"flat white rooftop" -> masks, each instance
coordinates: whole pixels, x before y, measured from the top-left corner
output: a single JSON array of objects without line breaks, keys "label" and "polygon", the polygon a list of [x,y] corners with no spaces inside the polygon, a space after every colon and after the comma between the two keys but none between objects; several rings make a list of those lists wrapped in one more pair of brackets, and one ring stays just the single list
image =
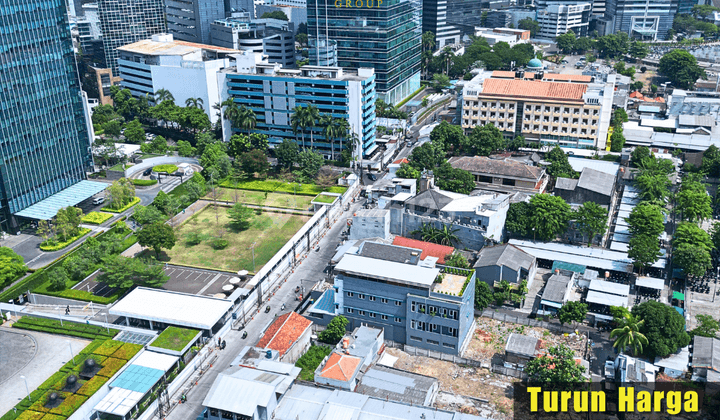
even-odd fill
[{"label": "flat white rooftop", "polygon": [[336,271],[346,272],[350,275],[364,276],[379,279],[388,280],[415,286],[419,285],[427,287],[430,287],[441,270],[437,268],[428,268],[407,264],[365,257],[350,254],[346,254],[340,261],[335,268]]},{"label": "flat white rooftop", "polygon": [[108,310],[111,315],[122,316],[165,323],[172,325],[210,330],[230,309],[233,304],[227,300],[156,289],[138,287],[131,292]]},{"label": "flat white rooftop", "polygon": [[601,280],[592,280],[588,289],[614,295],[621,296],[628,296],[629,292],[630,286],[628,285],[617,283]]},{"label": "flat white rooftop", "polygon": [[604,293],[597,291],[589,290],[586,300],[587,302],[599,304],[609,306],[628,307],[628,298],[626,295],[625,297]]}]

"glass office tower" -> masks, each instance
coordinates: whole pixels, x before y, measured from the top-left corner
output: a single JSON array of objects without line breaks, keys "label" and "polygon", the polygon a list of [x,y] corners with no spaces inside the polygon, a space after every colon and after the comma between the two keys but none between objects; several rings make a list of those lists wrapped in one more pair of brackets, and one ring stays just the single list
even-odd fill
[{"label": "glass office tower", "polygon": [[[308,22],[308,31],[310,39],[329,39],[337,42],[337,58],[339,67],[352,68],[371,67],[375,69],[378,98],[395,105],[420,87],[421,26],[418,20],[418,7],[421,3],[408,0],[308,0],[307,6]],[[323,57],[318,53],[310,57],[310,63],[316,65]]]},{"label": "glass office tower", "polygon": [[118,76],[117,65],[117,48],[126,45],[150,38],[155,34],[166,32],[165,6],[163,0],[98,0],[99,16],[107,65],[111,69],[114,76]]},{"label": "glass office tower", "polygon": [[1,0],[0,5],[0,229],[12,232],[17,226],[12,215],[86,178],[86,172],[92,165],[90,145],[68,19],[64,0]]}]

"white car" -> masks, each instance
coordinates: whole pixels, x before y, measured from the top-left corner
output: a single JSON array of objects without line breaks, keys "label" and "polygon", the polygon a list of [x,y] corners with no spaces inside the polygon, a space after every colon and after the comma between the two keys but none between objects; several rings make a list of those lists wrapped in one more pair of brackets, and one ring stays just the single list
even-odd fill
[{"label": "white car", "polygon": [[104,203],[105,199],[105,197],[97,197],[93,199],[93,205],[98,205]]}]

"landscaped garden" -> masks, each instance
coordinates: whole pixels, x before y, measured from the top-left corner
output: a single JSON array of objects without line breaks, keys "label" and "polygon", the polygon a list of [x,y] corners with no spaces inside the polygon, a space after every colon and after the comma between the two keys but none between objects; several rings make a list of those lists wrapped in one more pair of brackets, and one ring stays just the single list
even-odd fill
[{"label": "landscaped garden", "polygon": [[347,187],[334,185],[332,186],[323,186],[314,184],[290,182],[286,182],[278,180],[269,179],[265,180],[255,179],[236,180],[228,179],[219,183],[221,187],[268,192],[282,192],[294,194],[309,195],[314,196],[322,192],[343,193],[347,190]]},{"label": "landscaped garden", "polygon": [[317,195],[311,202],[318,203],[332,204],[338,197],[336,196],[321,194]]},{"label": "landscaped garden", "polygon": [[113,337],[119,333],[119,330],[113,329],[107,329],[99,326],[65,321],[61,323],[60,321],[48,319],[25,316],[13,323],[12,327],[48,333],[59,334],[89,339],[103,338],[108,339]]},{"label": "landscaped garden", "polygon": [[176,351],[181,351],[197,336],[199,332],[198,330],[182,328],[172,326],[168,326],[149,346],[153,347],[161,348]]},{"label": "landscaped garden", "polygon": [[106,213],[98,212],[93,211],[83,216],[81,220],[84,223],[94,224],[99,225],[110,219],[115,215]]},{"label": "landscaped garden", "polygon": [[157,180],[147,179],[132,179],[131,181],[133,185],[138,186],[151,186],[157,184],[158,182]]},{"label": "landscaped garden", "polygon": [[215,193],[211,192],[205,196],[206,199],[232,203],[242,203],[263,206],[304,210],[308,209],[312,200],[312,196],[270,192],[254,191],[218,187]]},{"label": "landscaped garden", "polygon": [[108,212],[117,213],[123,213],[123,212],[140,203],[141,199],[139,197],[135,197],[130,200],[130,201],[123,205],[117,208],[112,208],[112,204],[104,207],[103,210]]},{"label": "landscaped garden", "polygon": [[[142,345],[119,342],[103,337],[94,340],[70,361],[60,368],[58,372],[52,375],[27,397],[20,401],[15,407],[0,418],[0,420],[24,420],[28,419],[47,420],[63,420],[68,418],[106,383],[142,349]],[[87,326],[70,322],[65,322],[69,329],[79,330]],[[31,325],[32,321],[25,321],[25,325]],[[91,358],[94,364],[85,363]],[[52,399],[50,394],[55,394],[56,398]],[[24,316],[20,321],[26,320]]]},{"label": "landscaped garden", "polygon": [[302,369],[298,377],[299,379],[307,381],[314,381],[314,373],[324,358],[328,356],[332,351],[334,347],[324,346],[312,345],[305,354],[298,359],[295,366]]},{"label": "landscaped garden", "polygon": [[153,171],[155,172],[162,173],[172,174],[178,171],[178,166],[173,164],[160,164],[162,165],[157,165],[153,167]]},{"label": "landscaped garden", "polygon": [[[161,256],[160,260],[191,266],[232,271],[244,270],[257,271],[309,220],[308,216],[282,213],[266,212],[250,217],[245,228],[241,230],[234,228],[227,207],[210,205],[193,216],[178,228],[176,234],[178,240],[174,247]],[[254,242],[255,269],[253,269],[253,256],[251,248]]]}]

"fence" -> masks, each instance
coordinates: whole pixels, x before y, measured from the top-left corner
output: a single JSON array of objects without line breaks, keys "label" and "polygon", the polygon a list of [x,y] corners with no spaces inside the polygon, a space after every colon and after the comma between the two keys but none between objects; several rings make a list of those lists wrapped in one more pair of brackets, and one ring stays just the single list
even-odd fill
[{"label": "fence", "polygon": [[500,321],[525,325],[531,327],[537,327],[547,329],[553,332],[558,333],[570,332],[570,330],[564,331],[562,327],[552,323],[529,318],[512,315],[502,312],[498,312],[488,309],[481,312],[476,310],[475,312],[476,316],[480,316],[489,318]]},{"label": "fence", "polygon": [[420,356],[427,357],[450,362],[458,364],[464,364],[469,366],[478,367],[482,367],[483,364],[479,361],[473,359],[469,359],[453,355],[435,351],[417,348],[412,346],[404,345],[404,352],[414,356]]},{"label": "fence", "polygon": [[499,365],[492,364],[491,368],[491,372],[500,374],[504,375],[522,379],[526,379],[528,377],[524,371]]}]

